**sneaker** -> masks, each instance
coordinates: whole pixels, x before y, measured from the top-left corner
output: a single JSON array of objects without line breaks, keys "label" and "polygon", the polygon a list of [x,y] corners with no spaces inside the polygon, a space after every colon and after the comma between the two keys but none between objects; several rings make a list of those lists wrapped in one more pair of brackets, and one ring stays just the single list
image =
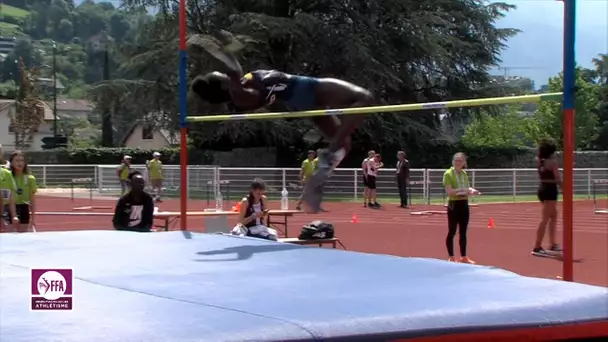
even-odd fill
[{"label": "sneaker", "polygon": [[539,257],[552,257],[550,253],[548,253],[545,249],[541,248],[534,248],[532,252],[531,251],[531,255]]},{"label": "sneaker", "polygon": [[448,260],[448,262],[457,262],[456,258],[454,257],[449,257]]},{"label": "sneaker", "polygon": [[375,208],[374,204],[370,203],[369,204],[368,202],[367,207],[373,209]]},{"label": "sneaker", "polygon": [[363,207],[366,208],[367,208],[367,203],[363,203]]},{"label": "sneaker", "polygon": [[296,210],[301,211],[301,207],[302,206],[298,205],[296,206]]},{"label": "sneaker", "polygon": [[548,252],[561,253],[563,252],[563,249],[557,244],[553,244],[549,250],[548,251]]},{"label": "sneaker", "polygon": [[377,202],[374,202],[373,206],[374,204],[374,207],[379,208],[382,206]]},{"label": "sneaker", "polygon": [[460,260],[461,263],[474,264],[476,264],[476,262],[465,256],[466,257],[461,257]]}]

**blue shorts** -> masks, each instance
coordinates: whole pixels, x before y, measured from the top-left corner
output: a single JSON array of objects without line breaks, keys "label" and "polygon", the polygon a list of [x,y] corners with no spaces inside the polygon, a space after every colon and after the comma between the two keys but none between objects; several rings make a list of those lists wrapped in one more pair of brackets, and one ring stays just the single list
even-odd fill
[{"label": "blue shorts", "polygon": [[318,79],[312,77],[300,76],[292,76],[289,86],[289,90],[284,98],[280,101],[286,106],[289,111],[304,111],[316,109],[316,86],[318,83]]}]

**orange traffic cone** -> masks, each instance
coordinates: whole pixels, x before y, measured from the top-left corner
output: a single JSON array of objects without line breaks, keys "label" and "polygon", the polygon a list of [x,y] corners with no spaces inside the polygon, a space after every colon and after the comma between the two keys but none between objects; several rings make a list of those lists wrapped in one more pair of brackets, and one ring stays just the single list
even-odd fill
[{"label": "orange traffic cone", "polygon": [[488,228],[491,229],[495,228],[494,221],[492,218],[489,218],[488,224]]},{"label": "orange traffic cone", "polygon": [[358,214],[354,213],[351,220],[352,223],[357,223],[358,221],[357,215]]}]

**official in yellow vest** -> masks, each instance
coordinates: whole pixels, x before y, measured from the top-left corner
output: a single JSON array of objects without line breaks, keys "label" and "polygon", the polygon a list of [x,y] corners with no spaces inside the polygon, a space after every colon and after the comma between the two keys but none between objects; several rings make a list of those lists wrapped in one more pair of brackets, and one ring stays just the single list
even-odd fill
[{"label": "official in yellow vest", "polygon": [[16,214],[15,204],[14,199],[14,189],[12,179],[12,174],[10,170],[4,166],[0,166],[0,190],[1,194],[0,199],[0,207],[3,211],[3,216],[0,220],[0,231],[5,231],[5,220],[7,225],[15,224],[19,224],[19,220],[15,220]]},{"label": "official in yellow vest", "polygon": [[448,261],[457,262],[454,251],[453,240],[457,232],[459,233],[460,262],[464,263],[475,264],[468,256],[467,251],[467,232],[470,216],[469,204],[468,200],[470,196],[476,195],[480,195],[479,191],[471,187],[467,172],[465,171],[466,161],[466,157],[464,153],[456,153],[453,157],[453,165],[443,173],[443,183],[448,199],[447,209],[448,229],[448,233],[446,237],[446,245],[449,257]]},{"label": "official in yellow vest", "polygon": [[[302,162],[301,166],[300,175],[300,179],[303,189],[307,180],[316,172],[318,165],[318,159],[315,150],[310,150],[306,159]],[[303,191],[296,205],[296,210],[301,210],[302,199]]]},{"label": "official in yellow vest", "polygon": [[161,154],[158,152],[153,152],[153,159],[149,160],[146,165],[148,170],[148,174],[149,182],[152,188],[153,197],[156,202],[161,202],[161,197],[160,199],[163,183],[163,166],[162,161],[160,161]]},{"label": "official in yellow vest", "polygon": [[121,165],[117,169],[117,176],[119,180],[121,187],[121,195],[126,193],[129,189],[129,182],[128,178],[131,168],[132,157],[128,155],[125,155],[122,160]]}]

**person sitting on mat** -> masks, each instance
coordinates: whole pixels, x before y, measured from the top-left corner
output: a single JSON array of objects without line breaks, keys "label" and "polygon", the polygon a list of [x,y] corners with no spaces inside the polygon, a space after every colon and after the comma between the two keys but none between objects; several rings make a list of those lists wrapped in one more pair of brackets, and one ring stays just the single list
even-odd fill
[{"label": "person sitting on mat", "polygon": [[[35,223],[36,201],[37,184],[36,179],[30,172],[23,152],[19,151],[14,151],[10,158],[10,181],[12,185],[15,207],[12,213],[12,227],[17,232],[23,232],[34,231]],[[5,211],[5,215],[10,214]]]},{"label": "person sitting on mat", "polygon": [[153,197],[145,191],[145,180],[142,174],[138,171],[131,171],[128,176],[129,185],[130,191],[120,197],[116,205],[115,212],[113,218],[113,227],[117,230],[140,232],[150,232],[153,226],[154,204]]},{"label": "person sitting on mat", "polygon": [[[243,75],[243,70],[234,55],[239,44],[233,41],[230,45],[220,46],[211,39],[198,35],[189,39],[189,45],[204,49],[227,67],[227,73],[213,72],[195,78],[191,85],[191,90],[206,102],[217,104],[229,104],[237,111],[242,112],[255,111],[265,107],[280,105],[288,111],[300,111],[337,109],[349,107],[363,107],[373,105],[374,99],[370,91],[359,86],[343,80],[332,78],[320,78],[289,74],[275,70],[256,70]],[[303,201],[307,204],[309,210],[317,214],[320,210],[324,185],[334,169],[351,149],[351,134],[361,125],[365,118],[361,115],[350,115],[340,119],[332,115],[313,116],[312,119],[316,126],[330,143],[329,147],[319,154],[319,163],[317,172],[307,182],[304,191]]]},{"label": "person sitting on mat", "polygon": [[263,224],[263,218],[267,215],[266,202],[267,200],[265,194],[266,187],[263,181],[255,178],[251,185],[250,191],[247,197],[243,198],[240,204],[240,208],[239,223],[233,228],[232,233],[234,235],[248,236],[266,239],[275,241],[279,239],[276,230],[268,227]]},{"label": "person sitting on mat", "polygon": [[[542,205],[541,216],[541,220],[537,228],[535,244],[531,254],[535,256],[546,257],[551,257],[562,252],[561,248],[556,241],[556,231],[558,214],[557,207],[557,202],[559,193],[558,186],[561,185],[561,179],[558,162],[555,157],[556,147],[556,143],[551,139],[544,139],[540,141],[538,148],[537,166],[540,183],[537,192],[538,198]],[[550,246],[549,250],[542,249],[542,244],[548,224],[549,228],[549,234]]]},{"label": "person sitting on mat", "polygon": [[454,253],[453,240],[458,230],[459,235],[460,257],[460,262],[464,263],[475,264],[467,255],[467,232],[470,216],[468,199],[470,195],[480,195],[479,191],[469,186],[469,181],[467,173],[464,169],[466,164],[466,157],[464,153],[456,153],[453,157],[453,166],[444,172],[443,179],[443,183],[445,190],[449,197],[447,209],[448,227],[448,233],[445,241],[450,262],[457,262]]}]

